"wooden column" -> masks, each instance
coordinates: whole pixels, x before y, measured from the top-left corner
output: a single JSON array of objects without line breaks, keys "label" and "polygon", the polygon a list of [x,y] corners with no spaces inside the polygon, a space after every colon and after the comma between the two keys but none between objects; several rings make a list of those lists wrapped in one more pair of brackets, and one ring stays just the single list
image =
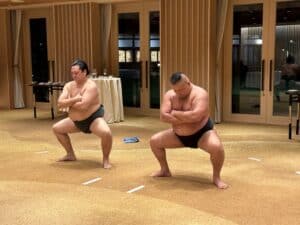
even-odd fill
[{"label": "wooden column", "polygon": [[161,72],[162,94],[164,94],[169,88],[169,77],[173,72],[180,71],[188,75],[192,82],[204,88],[209,92],[210,98],[210,110],[213,117],[215,104],[214,78],[216,71],[215,66],[216,60],[215,47],[216,31],[215,27],[216,19],[214,18],[216,5],[214,0],[207,0],[203,1],[195,0],[161,0]]},{"label": "wooden column", "polygon": [[0,103],[0,109],[12,109],[13,107],[13,80],[12,59],[12,52],[13,52],[11,47],[12,41],[10,26],[10,20],[9,11],[4,9],[0,9],[0,65],[1,70],[0,75],[0,94],[1,98]]}]

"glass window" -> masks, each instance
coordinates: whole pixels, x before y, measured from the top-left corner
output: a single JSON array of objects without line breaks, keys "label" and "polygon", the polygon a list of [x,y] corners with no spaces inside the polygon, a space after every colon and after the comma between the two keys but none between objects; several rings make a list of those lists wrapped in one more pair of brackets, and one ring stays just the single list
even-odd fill
[{"label": "glass window", "polygon": [[123,50],[119,50],[119,62],[126,62],[126,61],[125,58],[126,60],[125,55],[125,51]]}]

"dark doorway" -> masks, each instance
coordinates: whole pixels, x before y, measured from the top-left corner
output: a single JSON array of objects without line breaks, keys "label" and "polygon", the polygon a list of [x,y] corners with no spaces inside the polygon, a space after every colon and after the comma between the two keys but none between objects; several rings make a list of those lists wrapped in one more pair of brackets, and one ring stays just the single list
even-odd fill
[{"label": "dark doorway", "polygon": [[121,78],[123,94],[123,98],[124,106],[131,107],[140,107],[140,89],[142,84],[141,77],[140,45],[139,14],[137,13],[122,13],[118,15],[118,33],[119,31],[118,40],[119,64],[119,73]]},{"label": "dark doorway", "polygon": [[[32,73],[32,82],[48,82],[49,80],[48,60],[47,45],[46,18],[39,18],[37,19],[30,19],[30,35],[31,51]],[[35,93],[35,101],[40,102],[49,102],[49,95],[47,87],[35,87],[34,91]]]},{"label": "dark doorway", "polygon": [[155,108],[159,109],[160,107],[160,26],[159,28],[160,22],[160,15],[159,11],[149,12],[150,32],[149,46],[150,46],[149,52],[150,66],[149,70],[150,74],[150,97],[149,99],[151,108]]}]

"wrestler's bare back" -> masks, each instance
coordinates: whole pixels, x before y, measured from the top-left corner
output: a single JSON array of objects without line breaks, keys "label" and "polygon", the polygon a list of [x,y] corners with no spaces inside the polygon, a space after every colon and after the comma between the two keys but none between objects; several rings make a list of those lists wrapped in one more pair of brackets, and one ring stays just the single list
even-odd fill
[{"label": "wrestler's bare back", "polygon": [[70,97],[74,97],[78,95],[81,95],[83,100],[87,101],[88,104],[84,108],[84,109],[71,106],[69,109],[69,117],[74,121],[78,121],[86,119],[100,107],[99,92],[97,87],[94,81],[87,79],[86,81],[81,87],[77,85],[75,81],[72,81],[66,84],[67,85],[66,87]]},{"label": "wrestler's bare back", "polygon": [[193,84],[192,89],[190,95],[183,99],[178,97],[174,91],[170,89],[167,93],[167,94],[171,103],[171,110],[182,111],[193,111],[194,108],[199,104],[206,109],[204,111],[204,116],[203,113],[199,115],[199,119],[198,121],[188,122],[189,123],[172,124],[172,127],[175,133],[179,135],[186,136],[193,134],[203,127],[205,126],[209,117],[208,98],[207,92],[202,88],[194,85]]}]

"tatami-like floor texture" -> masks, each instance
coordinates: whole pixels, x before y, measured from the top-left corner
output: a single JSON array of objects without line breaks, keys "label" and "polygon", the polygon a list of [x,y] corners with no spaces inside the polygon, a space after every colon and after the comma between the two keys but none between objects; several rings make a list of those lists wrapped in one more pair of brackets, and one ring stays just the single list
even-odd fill
[{"label": "tatami-like floor texture", "polygon": [[[217,124],[216,127],[225,147],[226,158],[223,170],[223,179],[231,186],[225,190],[218,190],[211,182],[211,166],[208,154],[201,150],[194,150],[186,148],[168,150],[167,154],[173,176],[169,178],[153,178],[148,175],[159,169],[158,165],[150,149],[148,142],[151,135],[169,125],[159,122],[158,118],[126,116],[126,120],[121,123],[110,124],[114,137],[113,149],[111,154],[112,170],[102,170],[99,140],[94,136],[80,133],[71,135],[78,161],[64,163],[55,161],[65,153],[52,133],[51,127],[54,122],[49,117],[49,111],[38,112],[38,119],[32,119],[32,110],[23,110],[0,110],[0,225],[75,225],[79,224],[90,225],[197,225],[296,225],[300,224],[300,138],[294,135],[293,140],[287,140],[287,126],[275,126],[228,123]],[[140,143],[125,144],[121,139],[138,135]],[[137,190],[131,193],[126,193],[131,190]]]}]

